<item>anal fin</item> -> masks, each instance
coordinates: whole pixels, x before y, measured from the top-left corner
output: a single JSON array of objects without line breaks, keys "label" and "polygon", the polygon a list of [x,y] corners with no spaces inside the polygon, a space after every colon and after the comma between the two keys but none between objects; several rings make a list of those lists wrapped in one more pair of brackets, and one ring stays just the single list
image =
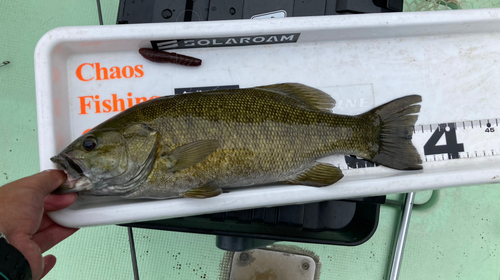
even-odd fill
[{"label": "anal fin", "polygon": [[322,187],[332,185],[338,181],[344,176],[341,170],[337,167],[324,163],[318,163],[312,167],[299,175],[294,179],[287,182],[293,184],[298,184],[317,187]]},{"label": "anal fin", "polygon": [[214,197],[219,195],[223,192],[221,188],[216,188],[212,186],[208,185],[204,185],[190,190],[180,195],[180,196],[188,198],[205,198]]}]

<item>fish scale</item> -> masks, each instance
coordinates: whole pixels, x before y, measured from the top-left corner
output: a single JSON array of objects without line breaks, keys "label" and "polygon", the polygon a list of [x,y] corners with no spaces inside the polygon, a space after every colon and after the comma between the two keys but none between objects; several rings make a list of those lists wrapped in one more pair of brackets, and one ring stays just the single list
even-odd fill
[{"label": "fish scale", "polygon": [[[206,197],[218,194],[221,188],[242,187],[277,182],[299,183],[314,186],[324,186],[332,184],[344,176],[337,167],[317,163],[318,159],[335,154],[351,154],[377,161],[385,165],[401,169],[419,169],[420,159],[411,143],[402,132],[413,129],[419,107],[413,104],[421,101],[420,96],[408,96],[380,106],[364,114],[356,116],[338,115],[331,113],[329,106],[335,103],[328,95],[318,90],[299,84],[282,84],[246,89],[232,89],[163,97],[139,104],[113,117],[80,138],[97,137],[109,130],[127,131],[132,123],[144,124],[144,136],[134,134],[130,137],[152,137],[150,133],[156,133],[158,150],[154,155],[152,167],[145,181],[136,185],[126,193],[118,194],[130,198],[163,198],[181,196]],[[110,190],[94,188],[83,192],[88,194],[115,195]],[[130,154],[137,154],[138,147],[131,146],[127,148]],[[394,158],[394,153],[407,154],[407,159]],[[215,141],[218,145],[209,151],[205,147],[211,147]],[[104,178],[106,170],[98,170]],[[76,149],[80,140],[74,141]],[[91,158],[92,151],[85,154]]]}]

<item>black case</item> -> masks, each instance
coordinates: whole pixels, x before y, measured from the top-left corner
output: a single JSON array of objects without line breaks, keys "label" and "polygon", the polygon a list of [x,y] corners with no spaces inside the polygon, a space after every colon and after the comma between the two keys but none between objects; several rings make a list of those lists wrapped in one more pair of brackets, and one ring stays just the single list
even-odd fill
[{"label": "black case", "polygon": [[385,196],[338,201],[329,201],[297,205],[293,205],[227,212],[196,216],[126,224],[122,226],[185,232],[217,235],[217,246],[221,249],[232,251],[243,251],[271,244],[276,241],[286,241],[337,245],[352,246],[359,245],[367,241],[374,233],[378,224],[380,205],[385,203]]},{"label": "black case", "polygon": [[222,20],[245,19],[249,19],[254,16],[276,12],[282,15],[286,13],[286,17],[333,15],[355,13],[372,13],[395,12],[402,12],[403,6],[403,0],[121,0],[120,2],[117,20],[117,24],[124,24],[162,22],[203,21]]}]

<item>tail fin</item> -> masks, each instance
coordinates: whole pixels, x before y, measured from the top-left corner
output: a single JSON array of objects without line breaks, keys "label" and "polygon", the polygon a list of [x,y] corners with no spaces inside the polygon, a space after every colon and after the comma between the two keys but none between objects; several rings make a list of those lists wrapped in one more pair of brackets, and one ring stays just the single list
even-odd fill
[{"label": "tail fin", "polygon": [[402,170],[415,170],[422,169],[422,160],[416,149],[413,145],[411,139],[414,129],[414,125],[417,120],[420,109],[420,105],[413,105],[423,100],[420,95],[411,95],[397,99],[373,109],[364,115],[379,125],[378,136],[376,140],[378,148],[370,160],[376,163],[392,168]]}]

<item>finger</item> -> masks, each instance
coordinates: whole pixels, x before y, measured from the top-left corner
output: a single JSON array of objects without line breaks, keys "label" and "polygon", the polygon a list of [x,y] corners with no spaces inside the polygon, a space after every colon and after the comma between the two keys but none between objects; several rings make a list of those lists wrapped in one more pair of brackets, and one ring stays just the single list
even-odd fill
[{"label": "finger", "polygon": [[52,255],[48,255],[43,258],[44,262],[44,266],[43,271],[41,278],[42,278],[55,266],[56,262],[56,257]]},{"label": "finger", "polygon": [[40,232],[44,230],[55,223],[46,213],[44,213],[39,227],[35,233]]},{"label": "finger", "polygon": [[42,253],[48,250],[63,240],[71,235],[79,229],[71,228],[66,228],[55,223],[41,231],[33,235],[32,240],[37,243],[40,248]]},{"label": "finger", "polygon": [[69,206],[75,202],[78,196],[74,193],[69,193],[71,194],[57,195],[49,195],[45,197],[44,206],[45,211],[49,212],[53,211],[57,211],[65,208]]},{"label": "finger", "polygon": [[41,172],[25,178],[21,179],[23,185],[39,190],[42,194],[44,196],[48,195],[60,186],[66,179],[66,175],[63,171],[59,170],[48,170]]}]

